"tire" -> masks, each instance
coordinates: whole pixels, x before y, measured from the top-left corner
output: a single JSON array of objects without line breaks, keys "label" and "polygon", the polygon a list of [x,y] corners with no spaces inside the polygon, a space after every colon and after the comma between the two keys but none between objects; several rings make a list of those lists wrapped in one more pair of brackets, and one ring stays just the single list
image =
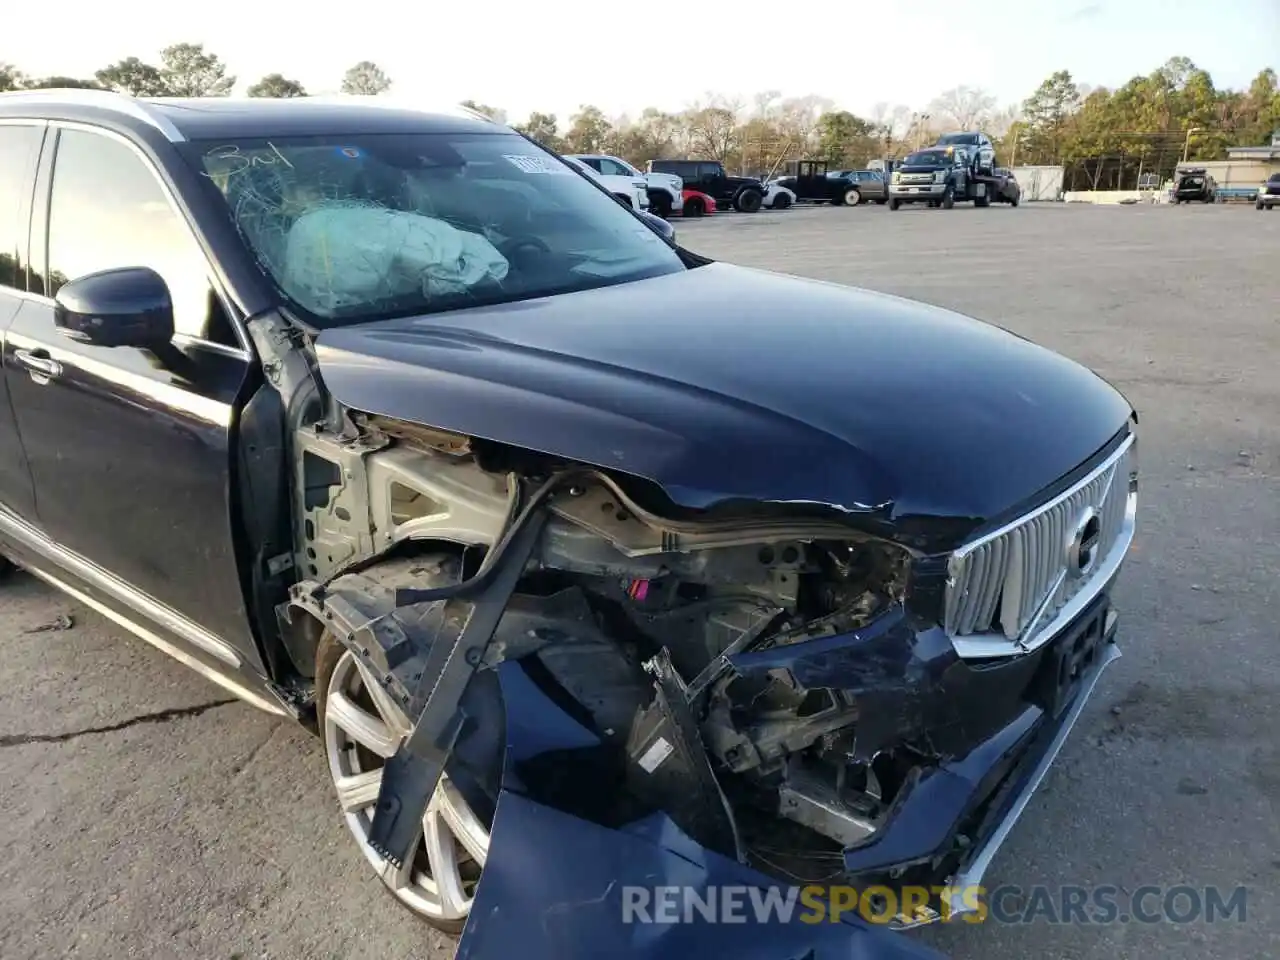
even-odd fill
[{"label": "tire", "polygon": [[883,205],[887,202],[887,198],[881,198],[874,201],[879,205]]},{"label": "tire", "polygon": [[633,204],[629,196],[621,194],[613,194],[614,198],[630,209],[633,208]]},{"label": "tire", "polygon": [[991,204],[991,199],[990,186],[986,185],[983,196],[979,197],[974,197],[974,205],[978,208],[988,208]]},{"label": "tire", "polygon": [[661,217],[665,219],[670,216],[673,208],[673,204],[670,195],[661,190],[650,190],[648,193],[650,203],[649,212]]},{"label": "tire", "polygon": [[16,565],[6,557],[0,555],[0,579],[4,579],[8,577],[17,569]]},{"label": "tire", "polygon": [[[456,936],[466,924],[480,871],[488,853],[489,833],[501,775],[505,728],[495,674],[491,670],[478,674],[467,689],[468,712],[475,716],[499,714],[497,723],[472,724],[459,740],[424,822],[431,825],[436,857],[422,839],[405,871],[392,871],[368,844],[369,810],[377,798],[375,774],[410,724],[399,706],[388,698],[370,693],[377,685],[350,653],[327,631],[318,647],[316,667],[317,719],[335,792],[343,780],[348,800],[340,803],[347,825],[364,857],[399,903],[437,929]],[[466,616],[453,613],[442,624],[435,605],[395,608],[394,587],[442,585],[457,580],[457,561],[448,555],[388,561],[337,579],[331,588],[345,590],[368,616],[389,616],[418,627],[429,617],[439,642],[453,642]],[[449,877],[448,893],[422,882],[428,874]],[[381,745],[377,751],[357,741],[350,731],[360,729],[365,740]],[[451,862],[442,871],[438,862],[443,856]]]},{"label": "tire", "polygon": [[1255,209],[1260,211],[1265,209],[1265,206],[1260,199],[1255,201]]},{"label": "tire", "polygon": [[761,193],[757,190],[751,189],[744,189],[733,199],[733,205],[736,210],[743,213],[754,213],[758,211],[762,205],[763,197]]},{"label": "tire", "polygon": [[787,209],[791,204],[791,198],[785,194],[779,194],[774,200],[771,205],[771,209],[778,210]]},{"label": "tire", "polygon": [[685,201],[682,214],[686,217],[701,218],[705,213],[705,204],[700,198],[692,198]]},{"label": "tire", "polygon": [[842,198],[843,205],[852,206],[856,206],[860,203],[862,199],[860,191],[854,187],[845,191]]},{"label": "tire", "polygon": [[952,209],[955,201],[955,196],[954,185],[948,184],[945,189],[940,204],[943,209]]},{"label": "tire", "polygon": [[1011,206],[1015,208],[1019,206],[1020,198],[1016,196],[1009,200]]}]

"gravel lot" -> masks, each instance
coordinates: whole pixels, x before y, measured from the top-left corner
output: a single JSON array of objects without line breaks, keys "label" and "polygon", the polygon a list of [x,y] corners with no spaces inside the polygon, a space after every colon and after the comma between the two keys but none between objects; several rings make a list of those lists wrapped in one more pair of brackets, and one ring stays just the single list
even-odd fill
[{"label": "gravel lot", "polygon": [[[801,209],[676,223],[684,244],[721,259],[898,293],[995,321],[1095,368],[1128,394],[1142,414],[1143,501],[1138,541],[1120,590],[1122,660],[1109,672],[1055,769],[993,867],[992,884],[1249,886],[1247,920],[1213,925],[959,925],[916,933],[958,958],[1238,958],[1280,955],[1280,738],[1280,637],[1275,618],[1280,605],[1280,326],[1279,217],[1239,207],[1024,207],[981,210]],[[2,587],[3,695],[0,707],[0,955],[9,960],[50,957],[315,958],[449,957],[452,947],[384,896],[339,822],[317,744],[300,729],[241,704],[79,605],[20,575]]]}]

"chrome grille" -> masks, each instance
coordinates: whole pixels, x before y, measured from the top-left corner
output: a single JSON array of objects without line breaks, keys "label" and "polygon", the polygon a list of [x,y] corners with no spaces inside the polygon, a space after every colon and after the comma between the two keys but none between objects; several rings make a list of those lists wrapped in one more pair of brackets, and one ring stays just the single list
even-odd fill
[{"label": "chrome grille", "polygon": [[[1053,634],[1054,620],[1070,606],[1097,593],[1118,566],[1132,538],[1136,491],[1131,489],[1131,477],[1136,467],[1135,437],[1131,434],[1119,449],[1073,487],[1010,524],[957,550],[949,560],[944,627],[952,638],[974,638],[993,642],[970,644],[972,655],[997,655],[1032,649]],[[1069,552],[1079,526],[1083,528],[1090,515],[1097,519],[1088,529],[1098,537],[1086,564],[1074,562]]]}]

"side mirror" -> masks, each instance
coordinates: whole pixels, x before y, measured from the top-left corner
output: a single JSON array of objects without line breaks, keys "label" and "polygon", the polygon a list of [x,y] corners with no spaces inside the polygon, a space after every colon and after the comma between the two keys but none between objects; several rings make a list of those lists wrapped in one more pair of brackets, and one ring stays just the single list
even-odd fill
[{"label": "side mirror", "polygon": [[674,246],[676,242],[675,237],[675,229],[673,225],[663,218],[645,211],[638,211],[638,214],[645,224],[668,243]]},{"label": "side mirror", "polygon": [[163,278],[150,268],[130,267],[88,274],[62,285],[55,297],[55,326],[62,335],[79,342],[106,347],[126,346],[151,348],[170,343],[174,333],[174,321],[171,295]]}]

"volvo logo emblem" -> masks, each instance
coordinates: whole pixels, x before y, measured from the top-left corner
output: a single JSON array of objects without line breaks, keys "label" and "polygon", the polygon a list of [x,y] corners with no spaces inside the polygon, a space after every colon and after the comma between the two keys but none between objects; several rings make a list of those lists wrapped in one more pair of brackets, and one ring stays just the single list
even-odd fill
[{"label": "volvo logo emblem", "polygon": [[1071,531],[1066,547],[1066,570],[1068,577],[1075,579],[1085,576],[1096,564],[1101,538],[1101,522],[1094,507],[1085,507],[1078,517]]}]

